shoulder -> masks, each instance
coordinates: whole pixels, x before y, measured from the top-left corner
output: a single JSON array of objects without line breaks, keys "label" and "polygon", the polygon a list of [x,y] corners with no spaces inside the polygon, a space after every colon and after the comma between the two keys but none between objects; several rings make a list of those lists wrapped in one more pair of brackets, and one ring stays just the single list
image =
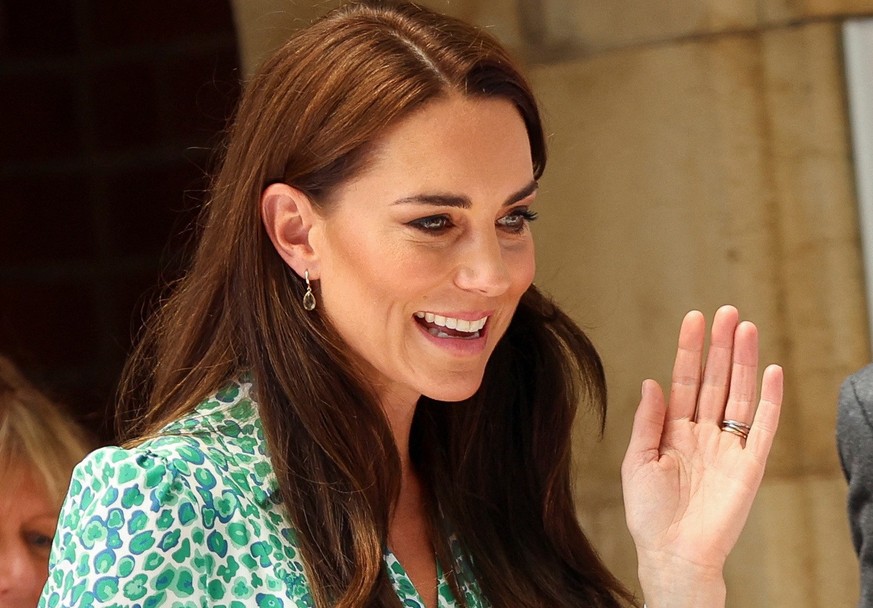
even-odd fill
[{"label": "shoulder", "polygon": [[838,427],[846,427],[845,431],[850,431],[852,427],[860,423],[869,426],[870,421],[873,417],[873,363],[851,375],[844,380],[840,389],[838,405],[839,412]]},{"label": "shoulder", "polygon": [[837,446],[841,465],[848,482],[865,486],[869,483],[867,479],[871,470],[869,466],[873,452],[873,365],[869,365],[845,379],[841,386],[839,397],[836,425]]},{"label": "shoulder", "polygon": [[126,450],[112,447],[93,452],[75,469],[66,500],[60,514],[50,561],[50,574],[43,598],[48,606],[72,603],[137,602],[149,592],[147,572],[161,566],[173,567],[173,583],[180,598],[193,589],[195,574],[189,562],[192,538],[197,530],[201,515],[197,495],[167,460],[143,449]]},{"label": "shoulder", "polygon": [[194,411],[164,428],[159,434],[130,449],[107,447],[92,453],[75,469],[67,500],[78,500],[80,509],[89,509],[93,497],[99,495],[101,506],[118,506],[125,509],[145,509],[153,511],[190,501],[196,503],[199,510],[221,508],[220,503],[247,501],[268,510],[278,505],[278,487],[268,454],[256,403],[250,398],[250,383],[231,383],[196,407]]},{"label": "shoulder", "polygon": [[165,507],[182,513],[180,519],[185,522],[188,518],[183,514],[192,509],[196,496],[183,476],[178,475],[178,469],[166,459],[144,449],[127,450],[115,447],[108,447],[93,452],[80,463],[74,471],[63,512],[67,519],[58,522],[73,527],[78,527],[82,518],[94,515],[94,520],[111,526],[106,531],[127,525],[129,531],[138,528],[132,523],[145,513],[158,511]]},{"label": "shoulder", "polygon": [[204,451],[216,454],[227,452],[231,455],[246,455],[252,457],[267,457],[266,445],[251,382],[229,382],[229,383],[201,403],[191,412],[163,428],[158,435],[144,442],[141,446],[156,450],[169,446],[171,451],[180,438],[187,439],[190,445],[196,445]]},{"label": "shoulder", "polygon": [[870,364],[851,375],[846,378],[841,387],[841,400],[844,398],[865,403],[873,403],[873,364]]},{"label": "shoulder", "polygon": [[51,557],[51,574],[40,606],[70,605],[89,600],[95,604],[150,604],[149,600],[204,600],[209,605],[224,605],[220,600],[229,592],[268,597],[278,588],[305,607],[308,593],[293,531],[283,512],[274,485],[275,481],[264,446],[256,406],[241,389],[232,395],[219,393],[184,418],[167,427],[162,434],[131,449],[112,447],[93,452],[76,468],[61,515]]},{"label": "shoulder", "polygon": [[167,426],[157,434],[132,449],[108,448],[95,452],[80,465],[82,475],[93,481],[106,480],[110,488],[137,487],[158,503],[164,497],[172,501],[176,495],[187,494],[210,507],[217,496],[239,495],[240,500],[250,500],[265,508],[271,508],[278,503],[278,486],[269,456],[256,402],[252,399],[250,382],[231,382],[197,406],[192,412]]}]

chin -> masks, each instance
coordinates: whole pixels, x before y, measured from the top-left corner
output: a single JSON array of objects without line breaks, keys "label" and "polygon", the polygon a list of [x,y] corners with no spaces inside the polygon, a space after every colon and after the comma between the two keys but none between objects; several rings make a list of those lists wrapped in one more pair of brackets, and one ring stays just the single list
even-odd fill
[{"label": "chin", "polygon": [[433,387],[433,390],[422,391],[422,395],[427,397],[433,400],[447,402],[458,402],[466,400],[475,394],[479,389],[481,385],[481,376],[476,383],[465,383],[455,382],[457,383],[446,382],[440,385]]}]

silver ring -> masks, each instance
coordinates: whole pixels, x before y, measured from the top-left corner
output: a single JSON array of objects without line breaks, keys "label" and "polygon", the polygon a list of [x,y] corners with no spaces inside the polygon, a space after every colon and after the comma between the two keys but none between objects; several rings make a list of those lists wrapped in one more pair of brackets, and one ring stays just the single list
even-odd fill
[{"label": "silver ring", "polygon": [[744,423],[739,421],[726,419],[722,422],[721,429],[723,431],[731,433],[740,437],[743,439],[747,439],[751,429],[750,425]]}]

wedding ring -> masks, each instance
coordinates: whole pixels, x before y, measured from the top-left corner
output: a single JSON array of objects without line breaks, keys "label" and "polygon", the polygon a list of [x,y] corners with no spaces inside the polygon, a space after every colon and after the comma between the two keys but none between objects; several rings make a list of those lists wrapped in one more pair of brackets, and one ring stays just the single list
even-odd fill
[{"label": "wedding ring", "polygon": [[723,431],[731,433],[740,437],[743,439],[747,439],[751,428],[749,425],[739,421],[726,419],[722,422],[721,429]]}]

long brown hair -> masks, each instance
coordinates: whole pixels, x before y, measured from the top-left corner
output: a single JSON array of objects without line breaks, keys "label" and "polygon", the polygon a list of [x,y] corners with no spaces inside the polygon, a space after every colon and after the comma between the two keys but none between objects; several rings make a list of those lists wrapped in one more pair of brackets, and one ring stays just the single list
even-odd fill
[{"label": "long brown hair", "polygon": [[[411,4],[367,1],[346,5],[299,32],[259,68],[245,90],[204,215],[202,233],[192,266],[146,331],[125,372],[121,400],[131,406],[132,437],[150,434],[185,413],[229,379],[246,371],[252,374],[270,452],[284,504],[298,531],[313,597],[318,607],[400,606],[381,563],[392,509],[399,492],[400,461],[385,415],[337,333],[320,313],[302,309],[303,283],[277,256],[261,223],[258,201],[265,186],[279,180],[304,191],[323,212],[329,212],[332,192],[366,165],[371,145],[388,127],[433,100],[454,92],[473,97],[499,97],[514,102],[527,127],[536,178],[542,174],[546,160],[543,130],[533,94],[512,60],[495,40],[476,28]],[[412,429],[411,457],[433,495],[431,516],[438,556],[457,594],[464,573],[452,561],[446,530],[452,531],[470,557],[478,584],[495,607],[616,606],[631,597],[602,565],[576,522],[570,486],[570,430],[578,400],[583,397],[604,417],[605,385],[600,359],[582,331],[533,286],[522,299],[509,329],[490,359],[481,389],[464,403],[444,404],[421,398]]]}]

